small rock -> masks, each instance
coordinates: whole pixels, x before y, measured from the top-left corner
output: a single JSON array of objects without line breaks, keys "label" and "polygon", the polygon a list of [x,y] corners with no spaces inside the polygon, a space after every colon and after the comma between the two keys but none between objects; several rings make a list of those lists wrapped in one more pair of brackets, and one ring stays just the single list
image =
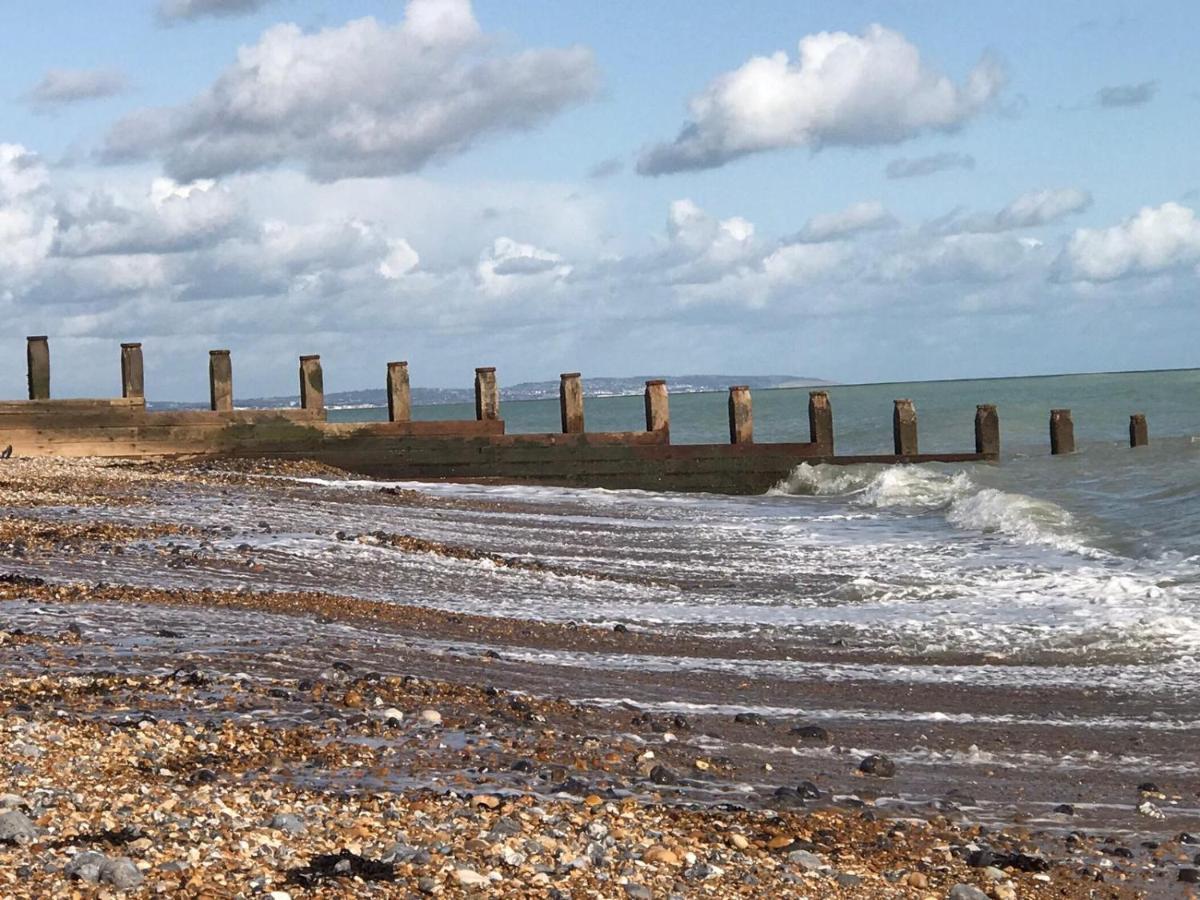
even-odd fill
[{"label": "small rock", "polygon": [[471,806],[481,807],[489,809],[497,809],[501,804],[501,798],[497,796],[488,794],[478,794],[471,798]]},{"label": "small rock", "polygon": [[526,856],[513,848],[504,847],[501,853],[501,857],[504,863],[511,867],[520,867],[526,860]]},{"label": "small rock", "polygon": [[1159,807],[1147,800],[1139,804],[1137,808],[1138,814],[1149,818],[1158,819],[1164,819],[1165,815]]},{"label": "small rock", "polygon": [[1074,807],[1070,804],[1060,804],[1054,807],[1053,812],[1064,815],[1073,816],[1075,813]]},{"label": "small rock", "polygon": [[906,876],[905,881],[909,886],[919,889],[927,889],[929,882],[927,876],[920,872],[911,872]]},{"label": "small rock", "polygon": [[876,777],[887,778],[893,777],[895,773],[895,765],[889,758],[881,754],[872,754],[863,759],[860,763],[858,769],[862,773]]},{"label": "small rock", "polygon": [[679,858],[670,850],[660,845],[655,845],[648,849],[643,855],[643,860],[649,862],[661,863],[674,866],[679,865]]},{"label": "small rock", "polygon": [[672,785],[677,783],[678,779],[674,772],[661,764],[653,767],[649,773],[649,778],[653,783],[663,785]]},{"label": "small rock", "polygon": [[960,883],[952,887],[947,895],[947,900],[989,900],[988,896],[976,886],[964,883]]},{"label": "small rock", "polygon": [[490,884],[490,879],[486,876],[469,869],[462,868],[454,870],[453,875],[456,881],[461,885],[465,887],[482,887]]},{"label": "small rock", "polygon": [[824,743],[828,743],[830,739],[828,731],[824,728],[820,726],[811,724],[804,724],[793,727],[789,732],[790,735],[804,741],[808,741]]},{"label": "small rock", "polygon": [[764,726],[768,724],[766,719],[760,714],[749,712],[735,714],[734,719],[735,723],[752,725],[757,726]]},{"label": "small rock", "polygon": [[[441,713],[434,709],[426,709],[421,712],[420,717],[421,723],[427,725],[442,725],[442,718]],[[470,871],[468,870],[458,870],[461,871]]]},{"label": "small rock", "polygon": [[431,895],[439,892],[440,889],[437,880],[428,876],[424,876],[419,879],[417,883],[417,887],[420,892],[424,894]]},{"label": "small rock", "polygon": [[983,874],[988,880],[996,882],[1001,882],[1007,879],[1006,873],[1002,870],[994,866],[989,866],[984,868]]},{"label": "small rock", "polygon": [[649,888],[643,885],[631,882],[627,882],[624,886],[624,890],[627,897],[633,898],[633,900],[653,900],[653,893]]},{"label": "small rock", "polygon": [[808,851],[802,850],[794,850],[789,853],[787,858],[791,862],[796,864],[809,871],[815,871],[824,867],[824,862],[816,855]]},{"label": "small rock", "polygon": [[300,818],[293,814],[289,813],[280,813],[273,816],[269,824],[270,828],[283,831],[289,834],[300,834],[306,830],[305,824]]},{"label": "small rock", "polygon": [[1178,872],[1178,882],[1195,884],[1200,883],[1200,869],[1194,868],[1180,868]]},{"label": "small rock", "polygon": [[139,886],[143,880],[143,876],[131,859],[127,857],[107,860],[100,868],[100,881],[110,885],[118,891],[130,890]]},{"label": "small rock", "polygon": [[109,861],[104,854],[89,849],[78,853],[67,863],[63,870],[64,874],[69,877],[92,883],[99,881],[102,866]]},{"label": "small rock", "polygon": [[734,833],[730,835],[730,843],[739,850],[746,850],[749,846],[749,842],[746,837],[738,833]]},{"label": "small rock", "polygon": [[27,807],[28,805],[22,797],[18,795],[10,793],[0,794],[0,810],[4,810],[15,809],[21,807]]},{"label": "small rock", "polygon": [[399,723],[403,720],[404,716],[402,711],[394,707],[390,707],[379,713],[379,716],[385,723],[390,725]]},{"label": "small rock", "polygon": [[17,810],[11,810],[0,815],[0,843],[5,843],[23,845],[33,842],[38,837],[38,831],[32,820]]}]

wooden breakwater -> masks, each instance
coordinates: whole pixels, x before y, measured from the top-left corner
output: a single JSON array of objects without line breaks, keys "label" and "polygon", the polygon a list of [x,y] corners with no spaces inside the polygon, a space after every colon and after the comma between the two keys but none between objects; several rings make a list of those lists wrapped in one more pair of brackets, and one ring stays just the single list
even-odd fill
[{"label": "wooden breakwater", "polygon": [[826,391],[809,393],[809,441],[756,443],[751,392],[745,385],[729,388],[729,443],[672,445],[670,435],[669,393],[663,380],[645,383],[645,428],[619,432],[586,431],[583,388],[580,373],[563,373],[560,382],[561,433],[507,435],[501,415],[496,370],[487,366],[475,370],[475,418],[471,420],[413,421],[407,363],[387,363],[388,422],[328,423],[320,358],[313,355],[299,357],[300,407],[250,411],[234,409],[232,359],[228,350],[209,351],[210,410],[151,411],[146,408],[142,346],[134,342],[120,345],[122,397],[99,399],[51,399],[50,352],[45,335],[27,338],[28,400],[0,401],[0,446],[10,444],[14,456],[186,457],[311,459],[367,476],[401,480],[506,482],[659,490],[761,493],[786,477],[798,463],[903,463],[992,461],[1000,456],[999,418],[994,406],[977,407],[972,453],[920,453],[916,412],[911,400],[895,400],[893,420],[894,454],[842,457],[835,453],[833,411]]}]

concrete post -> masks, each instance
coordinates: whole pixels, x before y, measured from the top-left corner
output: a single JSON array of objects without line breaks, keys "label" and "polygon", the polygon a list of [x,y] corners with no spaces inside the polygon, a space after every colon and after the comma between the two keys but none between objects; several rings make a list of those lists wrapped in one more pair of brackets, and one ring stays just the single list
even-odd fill
[{"label": "concrete post", "polygon": [[388,362],[387,369],[387,385],[389,421],[394,422],[407,422],[411,420],[411,393],[407,361]]},{"label": "concrete post", "polygon": [[993,405],[978,405],[975,418],[975,453],[999,457],[1000,449],[1000,439],[999,424],[997,408]]},{"label": "concrete post", "polygon": [[730,438],[730,444],[753,443],[753,421],[751,393],[749,386],[732,386],[729,390],[728,406]]},{"label": "concrete post", "polygon": [[233,407],[232,372],[230,350],[211,350],[209,369],[211,410],[222,412],[231,412]]},{"label": "concrete post", "polygon": [[144,398],[144,372],[142,348],[141,343],[121,343],[122,398]]},{"label": "concrete post", "polygon": [[585,429],[584,420],[584,401],[580,373],[562,373],[560,377],[560,408],[562,432],[566,434],[584,433]]},{"label": "concrete post", "polygon": [[670,424],[668,391],[666,381],[662,380],[651,380],[646,382],[644,395],[646,430],[651,432],[660,431],[669,431]]},{"label": "concrete post", "polygon": [[894,453],[899,456],[914,456],[918,454],[918,437],[917,418],[915,408],[911,400],[907,399],[896,399],[894,403],[893,423]]},{"label": "concrete post", "polygon": [[1050,415],[1050,432],[1051,454],[1056,455],[1075,453],[1075,442],[1072,417],[1070,409],[1053,409]]},{"label": "concrete post", "polygon": [[834,443],[832,411],[829,397],[827,391],[811,391],[809,397],[808,411],[810,430],[810,442],[816,444],[825,455],[832,455],[834,451]]},{"label": "concrete post", "polygon": [[50,398],[50,363],[47,336],[27,336],[27,370],[29,400],[46,400]]},{"label": "concrete post", "polygon": [[479,421],[499,419],[499,397],[494,367],[480,367],[475,369],[475,399],[476,416]]},{"label": "concrete post", "polygon": [[1129,426],[1130,447],[1134,448],[1148,445],[1148,427],[1146,418],[1144,414],[1139,413],[1131,415]]},{"label": "concrete post", "polygon": [[302,409],[323,412],[325,407],[324,397],[323,374],[319,355],[301,355],[299,359],[300,399]]}]

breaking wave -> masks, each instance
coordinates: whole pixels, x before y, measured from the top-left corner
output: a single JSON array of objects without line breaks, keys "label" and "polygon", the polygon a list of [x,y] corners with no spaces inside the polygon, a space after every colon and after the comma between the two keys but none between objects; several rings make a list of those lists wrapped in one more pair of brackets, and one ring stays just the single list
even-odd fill
[{"label": "breaking wave", "polygon": [[903,513],[942,513],[948,523],[960,529],[987,534],[998,534],[1019,543],[1047,545],[1057,549],[1093,557],[1108,555],[1088,541],[1082,524],[1066,509],[1050,501],[1022,494],[981,487],[964,471],[948,473],[925,467],[868,465],[849,467],[802,463],[769,492],[775,495],[836,496],[845,498],[852,506]]}]

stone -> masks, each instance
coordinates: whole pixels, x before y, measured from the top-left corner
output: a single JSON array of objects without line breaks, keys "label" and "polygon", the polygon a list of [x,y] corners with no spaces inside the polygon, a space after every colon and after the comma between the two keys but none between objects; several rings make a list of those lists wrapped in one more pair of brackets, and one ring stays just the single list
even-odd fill
[{"label": "stone", "polygon": [[465,887],[481,887],[489,885],[490,881],[488,877],[470,869],[462,868],[454,870],[453,875],[456,881],[461,885]]},{"label": "stone", "polygon": [[906,876],[905,881],[910,887],[921,889],[927,889],[929,882],[927,876],[920,872],[911,872]]},{"label": "stone", "polygon": [[757,726],[764,726],[768,724],[766,719],[762,715],[751,712],[743,712],[735,715],[734,720],[735,723]]},{"label": "stone", "polygon": [[22,845],[31,843],[37,839],[38,831],[32,820],[17,810],[11,810],[0,815],[0,843],[4,843]]},{"label": "stone", "polygon": [[864,774],[876,777],[887,778],[893,777],[895,773],[895,765],[889,758],[881,754],[872,754],[863,759],[859,765],[858,770]]},{"label": "stone", "polygon": [[131,890],[141,885],[143,877],[140,871],[131,859],[126,856],[114,859],[109,859],[102,865],[99,873],[100,881],[109,885],[119,891]]},{"label": "stone", "polygon": [[661,863],[674,866],[679,865],[679,859],[675,853],[668,849],[660,845],[655,845],[648,849],[643,855],[643,860],[649,862]]},{"label": "stone", "polygon": [[270,820],[269,827],[278,830],[283,831],[289,834],[298,834],[302,833],[306,830],[306,826],[302,820],[294,814],[288,813],[278,813]]},{"label": "stone", "polygon": [[653,783],[663,785],[672,785],[677,783],[678,779],[674,772],[661,764],[653,767],[649,773],[649,778]]},{"label": "stone", "polygon": [[749,842],[746,837],[738,833],[734,833],[730,835],[730,843],[739,850],[746,850],[749,846]]},{"label": "stone", "polygon": [[947,900],[989,900],[988,895],[976,886],[964,883],[960,883],[952,887],[947,895]]},{"label": "stone", "polygon": [[1148,818],[1159,819],[1164,819],[1165,815],[1159,807],[1147,800],[1139,804],[1137,808],[1137,813]]},{"label": "stone", "polygon": [[1074,807],[1070,804],[1060,804],[1054,807],[1053,812],[1064,815],[1073,816],[1075,813]]},{"label": "stone", "polygon": [[815,871],[824,867],[824,862],[816,855],[808,851],[802,850],[795,850],[788,853],[787,857],[789,861],[800,866],[805,869],[811,871]]},{"label": "stone", "polygon": [[1200,869],[1192,868],[1180,868],[1178,874],[1178,882],[1195,884],[1200,883]]},{"label": "stone", "polygon": [[996,882],[1006,881],[1007,877],[1006,873],[997,867],[989,866],[984,868],[984,876],[990,880]]},{"label": "stone", "polygon": [[633,900],[653,900],[653,892],[647,887],[643,885],[631,882],[627,882],[624,886],[624,891],[627,897],[633,898]]},{"label": "stone", "polygon": [[421,712],[420,717],[421,724],[438,726],[442,724],[442,716],[436,709],[426,709]]},{"label": "stone", "polygon": [[822,793],[813,782],[806,780],[800,783],[796,789],[800,795],[806,799],[820,799]]},{"label": "stone", "polygon": [[428,876],[424,876],[419,879],[417,883],[417,888],[421,893],[431,895],[437,893],[440,889],[437,880]]},{"label": "stone", "polygon": [[99,881],[101,870],[104,864],[108,862],[108,858],[102,853],[90,850],[86,850],[78,853],[67,863],[63,870],[64,874],[69,877],[92,883]]},{"label": "stone", "polygon": [[824,728],[818,725],[808,724],[794,726],[788,733],[802,741],[808,741],[822,743],[828,743],[830,739],[828,731]]}]

